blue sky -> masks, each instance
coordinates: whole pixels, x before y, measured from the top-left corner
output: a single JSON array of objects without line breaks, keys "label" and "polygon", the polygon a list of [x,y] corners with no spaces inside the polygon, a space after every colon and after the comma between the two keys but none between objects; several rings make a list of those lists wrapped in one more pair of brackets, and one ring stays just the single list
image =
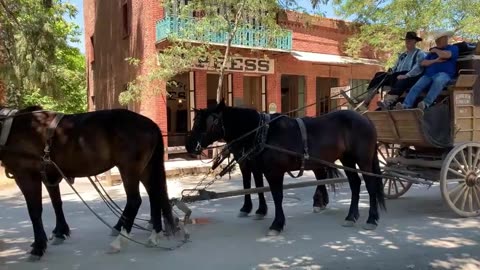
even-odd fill
[{"label": "blue sky", "polygon": [[[78,13],[76,17],[72,19],[66,18],[76,23],[80,28],[82,34],[79,38],[81,42],[70,44],[79,48],[82,53],[86,52],[85,51],[84,38],[84,28],[83,5],[83,0],[67,0],[78,8]],[[317,10],[325,13],[327,18],[338,18],[334,13],[333,8],[330,4],[326,6],[322,6]],[[300,6],[305,8],[309,12],[313,11],[311,7],[310,0],[297,0],[297,2]]]}]

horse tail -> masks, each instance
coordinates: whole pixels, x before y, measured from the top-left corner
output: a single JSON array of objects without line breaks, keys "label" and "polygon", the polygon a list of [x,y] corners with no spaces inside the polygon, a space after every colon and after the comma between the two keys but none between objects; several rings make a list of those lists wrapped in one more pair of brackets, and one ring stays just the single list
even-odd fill
[{"label": "horse tail", "polygon": [[[169,200],[166,175],[164,163],[164,149],[163,138],[160,130],[157,125],[158,133],[158,140],[156,145],[153,151],[149,164],[151,172],[150,177],[150,182],[153,187],[156,187],[151,191],[153,196],[158,192],[160,203],[160,208],[163,216],[165,220],[165,229],[168,233],[169,229],[173,234],[175,231],[175,224],[172,212],[172,207]],[[157,188],[159,190],[154,190]]]},{"label": "horse tail", "polygon": [[[386,211],[386,206],[385,202],[384,189],[383,184],[382,177],[377,177],[376,186],[376,198],[379,205],[382,209]],[[375,151],[373,161],[373,173],[378,175],[382,175],[380,164],[378,156],[378,144],[376,144],[375,149]]]}]

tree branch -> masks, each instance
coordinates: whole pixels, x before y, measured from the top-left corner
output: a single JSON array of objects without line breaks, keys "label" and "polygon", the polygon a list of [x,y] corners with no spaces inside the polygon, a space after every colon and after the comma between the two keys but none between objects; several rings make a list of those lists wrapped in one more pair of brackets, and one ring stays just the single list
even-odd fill
[{"label": "tree branch", "polygon": [[244,8],[246,1],[247,0],[242,0],[241,6],[240,7],[236,14],[234,24],[233,30],[229,33],[227,43],[226,50],[225,50],[223,62],[220,68],[220,75],[217,90],[217,103],[219,103],[221,99],[221,95],[222,91],[221,91],[223,84],[223,78],[225,70],[232,41],[235,35],[238,28],[238,24],[241,17],[242,17]]},{"label": "tree branch", "polygon": [[5,0],[0,0],[0,3],[3,8],[6,12],[17,25],[18,26],[20,26],[20,24],[17,19],[14,15],[12,11],[9,9],[4,1]]}]

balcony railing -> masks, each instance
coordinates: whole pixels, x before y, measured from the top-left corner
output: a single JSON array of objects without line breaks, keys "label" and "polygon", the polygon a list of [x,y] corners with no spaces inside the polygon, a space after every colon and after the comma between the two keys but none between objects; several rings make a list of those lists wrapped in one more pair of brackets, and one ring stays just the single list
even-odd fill
[{"label": "balcony railing", "polygon": [[[219,32],[215,33],[209,32],[200,37],[197,33],[193,33],[190,31],[183,30],[192,27],[196,22],[194,18],[186,19],[168,16],[156,23],[156,41],[159,42],[165,40],[170,37],[174,36],[179,39],[194,42],[207,42],[218,45],[226,45],[228,33],[224,32],[224,33]],[[292,32],[288,30],[285,30],[285,36],[275,38],[275,40],[269,42],[270,37],[268,29],[264,28],[239,28],[232,42],[232,46],[237,47],[255,48],[262,49],[288,51],[292,50]]]}]

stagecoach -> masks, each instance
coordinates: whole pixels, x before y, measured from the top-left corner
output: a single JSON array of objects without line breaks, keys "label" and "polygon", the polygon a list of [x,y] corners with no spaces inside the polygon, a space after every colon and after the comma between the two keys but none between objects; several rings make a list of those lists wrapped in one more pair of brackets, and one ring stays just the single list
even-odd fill
[{"label": "stagecoach", "polygon": [[463,217],[480,216],[480,80],[476,80],[480,72],[480,45],[476,50],[467,55],[461,56],[458,61],[458,78],[444,90],[437,100],[436,105],[424,111],[417,109],[378,111],[363,112],[374,124],[377,131],[379,146],[379,156],[384,176],[391,177],[383,180],[384,188],[386,197],[390,199],[398,198],[406,193],[412,186],[413,182],[431,184],[435,182],[439,182],[441,193],[446,203],[454,212]]}]

